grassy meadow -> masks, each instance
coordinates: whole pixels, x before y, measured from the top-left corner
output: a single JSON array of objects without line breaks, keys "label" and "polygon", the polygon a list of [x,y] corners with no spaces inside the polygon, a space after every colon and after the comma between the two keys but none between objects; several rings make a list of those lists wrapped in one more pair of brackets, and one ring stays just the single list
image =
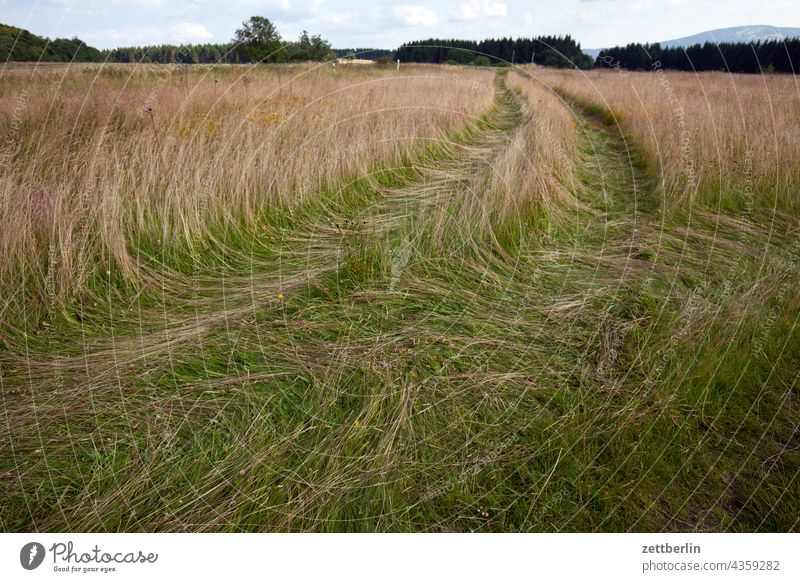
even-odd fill
[{"label": "grassy meadow", "polygon": [[504,531],[796,531],[800,522],[800,330],[800,223],[800,94],[792,76],[564,71],[533,66],[500,68],[435,65],[240,65],[92,65],[7,66],[0,76],[0,525],[1,531]]}]

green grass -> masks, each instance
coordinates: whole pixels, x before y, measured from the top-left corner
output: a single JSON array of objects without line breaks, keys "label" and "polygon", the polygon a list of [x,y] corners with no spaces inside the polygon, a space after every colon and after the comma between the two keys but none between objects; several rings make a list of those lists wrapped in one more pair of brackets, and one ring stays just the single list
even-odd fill
[{"label": "green grass", "polygon": [[[586,207],[557,221],[533,205],[523,205],[517,220],[493,219],[490,231],[462,222],[460,184],[491,168],[491,159],[475,159],[474,145],[500,150],[521,121],[514,95],[500,90],[496,108],[442,146],[423,148],[398,168],[382,168],[344,184],[326,186],[326,194],[295,209],[271,209],[240,225],[224,223],[190,247],[162,247],[155,234],[138,241],[134,251],[150,269],[171,273],[172,287],[132,289],[115,272],[86,282],[84,295],[56,308],[28,311],[3,329],[0,369],[7,425],[0,467],[3,482],[0,524],[3,530],[182,531],[787,531],[797,529],[800,499],[798,437],[798,271],[790,233],[769,233],[768,224],[755,224],[747,234],[719,223],[711,209],[667,208],[635,138],[621,133],[610,113],[595,105],[573,104],[579,122],[577,197]],[[443,169],[463,180],[437,182],[431,171]],[[443,213],[430,212],[431,195]]]}]

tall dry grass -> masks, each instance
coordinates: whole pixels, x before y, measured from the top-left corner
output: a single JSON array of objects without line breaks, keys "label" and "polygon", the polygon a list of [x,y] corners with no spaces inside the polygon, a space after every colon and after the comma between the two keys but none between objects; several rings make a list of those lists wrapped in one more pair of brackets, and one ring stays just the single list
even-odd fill
[{"label": "tall dry grass", "polygon": [[784,75],[745,75],[708,72],[701,74],[668,71],[638,72],[599,70],[587,72],[567,71],[530,67],[527,71],[547,85],[587,102],[601,104],[612,112],[616,121],[642,142],[662,179],[665,193],[677,200],[701,200],[745,211],[760,206],[795,213],[800,206],[800,87],[796,78]]},{"label": "tall dry grass", "polygon": [[0,133],[3,137],[0,182],[0,284],[4,290],[46,288],[62,299],[94,273],[98,264],[111,262],[131,281],[142,275],[130,249],[141,236],[162,247],[192,242],[215,226],[246,223],[268,206],[290,207],[315,196],[322,185],[352,174],[364,174],[377,164],[394,164],[423,140],[437,140],[489,109],[494,98],[491,71],[408,66],[397,72],[393,68],[312,66],[208,67],[85,65],[80,66],[6,69],[0,77]]},{"label": "tall dry grass", "polygon": [[564,207],[574,204],[575,172],[576,125],[572,114],[556,95],[529,77],[513,70],[508,77],[508,86],[522,96],[523,122],[512,143],[499,163],[494,176],[493,187],[513,194],[505,199],[512,205],[521,193],[535,196],[536,203],[552,214],[560,212]]},{"label": "tall dry grass", "polygon": [[471,245],[477,257],[491,247],[496,251],[518,239],[520,232],[534,230],[563,216],[565,210],[575,208],[576,169],[575,165],[576,125],[572,114],[559,97],[525,75],[512,71],[498,75],[495,83],[498,100],[491,124],[494,130],[471,144],[458,144],[454,164],[437,164],[426,190],[435,182],[438,193],[425,213],[419,218],[427,223],[429,235],[427,251],[435,255],[452,247],[453,232],[458,232],[459,243]]}]

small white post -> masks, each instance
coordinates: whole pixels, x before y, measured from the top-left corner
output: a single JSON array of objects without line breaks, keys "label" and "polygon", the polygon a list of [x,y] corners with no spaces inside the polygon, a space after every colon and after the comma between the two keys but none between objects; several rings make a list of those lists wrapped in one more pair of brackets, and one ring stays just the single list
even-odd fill
[{"label": "small white post", "polygon": [[397,71],[399,71],[400,67],[400,59],[397,59]]},{"label": "small white post", "polygon": [[332,61],[332,67],[335,74],[336,71],[336,61]]}]

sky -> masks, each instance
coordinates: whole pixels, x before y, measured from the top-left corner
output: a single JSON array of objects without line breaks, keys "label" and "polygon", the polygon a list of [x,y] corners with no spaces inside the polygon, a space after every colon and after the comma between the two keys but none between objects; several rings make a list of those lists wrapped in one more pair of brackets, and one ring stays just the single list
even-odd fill
[{"label": "sky", "polygon": [[596,0],[278,0],[0,0],[0,22],[27,29],[36,34],[52,38],[77,36],[87,43],[100,49],[131,45],[228,42],[242,22],[253,15],[266,16],[274,22],[285,40],[294,40],[302,30],[325,37],[336,48],[395,48],[403,42],[433,37],[476,39],[503,36],[537,36],[543,34],[571,34],[585,48],[599,48],[631,42],[653,42],[686,36],[716,28],[745,25],[800,26],[799,0]]}]

